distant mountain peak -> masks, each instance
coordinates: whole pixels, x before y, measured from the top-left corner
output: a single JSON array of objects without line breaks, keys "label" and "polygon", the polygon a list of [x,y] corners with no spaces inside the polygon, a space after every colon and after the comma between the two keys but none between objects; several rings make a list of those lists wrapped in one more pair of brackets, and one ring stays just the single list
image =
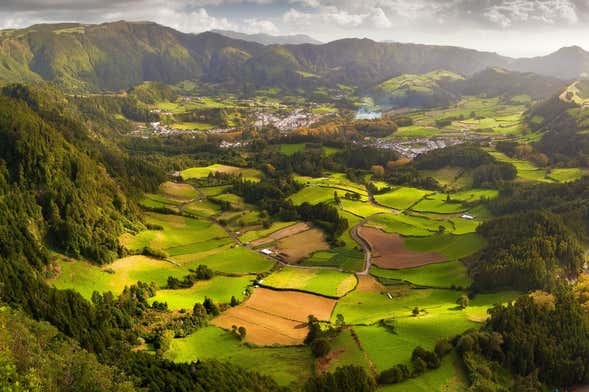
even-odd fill
[{"label": "distant mountain peak", "polygon": [[230,38],[259,43],[265,45],[284,45],[315,44],[315,45],[323,43],[305,34],[287,35],[273,35],[262,33],[250,34],[227,30],[220,30],[216,29],[210,31]]}]

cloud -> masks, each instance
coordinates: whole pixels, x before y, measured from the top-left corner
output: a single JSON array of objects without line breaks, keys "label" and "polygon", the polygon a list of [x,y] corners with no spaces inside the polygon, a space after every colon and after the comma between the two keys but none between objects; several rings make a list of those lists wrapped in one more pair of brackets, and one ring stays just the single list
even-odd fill
[{"label": "cloud", "polygon": [[382,9],[383,8],[376,8],[373,13],[370,17],[370,21],[376,28],[385,29],[391,28],[393,25],[389,18],[388,17]]},{"label": "cloud", "polygon": [[320,0],[289,0],[289,4],[300,5],[304,7],[311,8],[316,8],[320,7],[321,3]]},{"label": "cloud", "polygon": [[272,21],[266,20],[260,20],[255,18],[253,19],[247,19],[243,22],[245,22],[245,27],[241,28],[240,31],[250,34],[262,33],[267,34],[275,35],[280,33],[280,31],[276,25]]}]

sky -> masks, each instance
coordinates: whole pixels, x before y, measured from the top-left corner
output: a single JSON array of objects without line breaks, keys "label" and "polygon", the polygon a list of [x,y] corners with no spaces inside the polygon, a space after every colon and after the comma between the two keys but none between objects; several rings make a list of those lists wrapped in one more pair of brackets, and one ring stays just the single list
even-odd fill
[{"label": "sky", "polygon": [[120,20],[149,20],[186,32],[197,33],[213,29],[233,30],[246,33],[265,33],[277,35],[286,35],[302,33],[324,42],[353,37],[377,40],[459,46],[494,52],[514,57],[525,57],[548,54],[564,46],[577,45],[589,50],[589,0],[320,0],[60,0],[0,0],[0,28],[19,28],[38,23],[67,22],[98,23]]}]

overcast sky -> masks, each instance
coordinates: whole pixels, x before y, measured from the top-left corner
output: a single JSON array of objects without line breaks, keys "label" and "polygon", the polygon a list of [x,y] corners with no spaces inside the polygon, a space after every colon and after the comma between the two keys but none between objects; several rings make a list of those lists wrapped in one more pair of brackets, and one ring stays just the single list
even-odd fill
[{"label": "overcast sky", "polygon": [[289,34],[304,33],[324,42],[346,37],[367,37],[375,40],[454,45],[498,52],[505,55],[521,57],[547,54],[563,46],[579,45],[589,50],[589,0],[321,0],[55,0],[0,0],[0,28],[24,27],[35,23],[73,21],[92,23],[119,20],[149,20],[187,32],[196,33],[212,29],[227,29],[250,33]]}]

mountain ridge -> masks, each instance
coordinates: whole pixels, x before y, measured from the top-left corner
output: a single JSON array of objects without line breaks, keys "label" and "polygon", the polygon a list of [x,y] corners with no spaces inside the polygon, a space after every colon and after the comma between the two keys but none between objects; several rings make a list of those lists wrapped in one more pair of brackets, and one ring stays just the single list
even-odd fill
[{"label": "mountain ridge", "polygon": [[[153,22],[133,22],[119,21],[94,25],[71,23],[35,25],[24,29],[0,30],[0,81],[5,83],[51,81],[70,91],[112,91],[126,89],[145,81],[159,81],[172,84],[185,80],[198,80],[208,83],[220,83],[235,88],[248,84],[256,88],[276,86],[290,88],[312,88],[329,85],[346,84],[364,89],[368,89],[397,76],[408,73],[423,74],[441,69],[467,76],[491,67],[499,67],[520,72],[532,72],[562,79],[574,79],[584,73],[589,73],[589,53],[577,47],[565,48],[543,57],[514,59],[497,54],[452,46],[378,42],[368,39],[347,38],[319,45],[308,44],[266,45],[232,38],[213,32],[206,32],[198,34],[184,33]],[[304,77],[310,74],[318,76],[313,78]]]}]

